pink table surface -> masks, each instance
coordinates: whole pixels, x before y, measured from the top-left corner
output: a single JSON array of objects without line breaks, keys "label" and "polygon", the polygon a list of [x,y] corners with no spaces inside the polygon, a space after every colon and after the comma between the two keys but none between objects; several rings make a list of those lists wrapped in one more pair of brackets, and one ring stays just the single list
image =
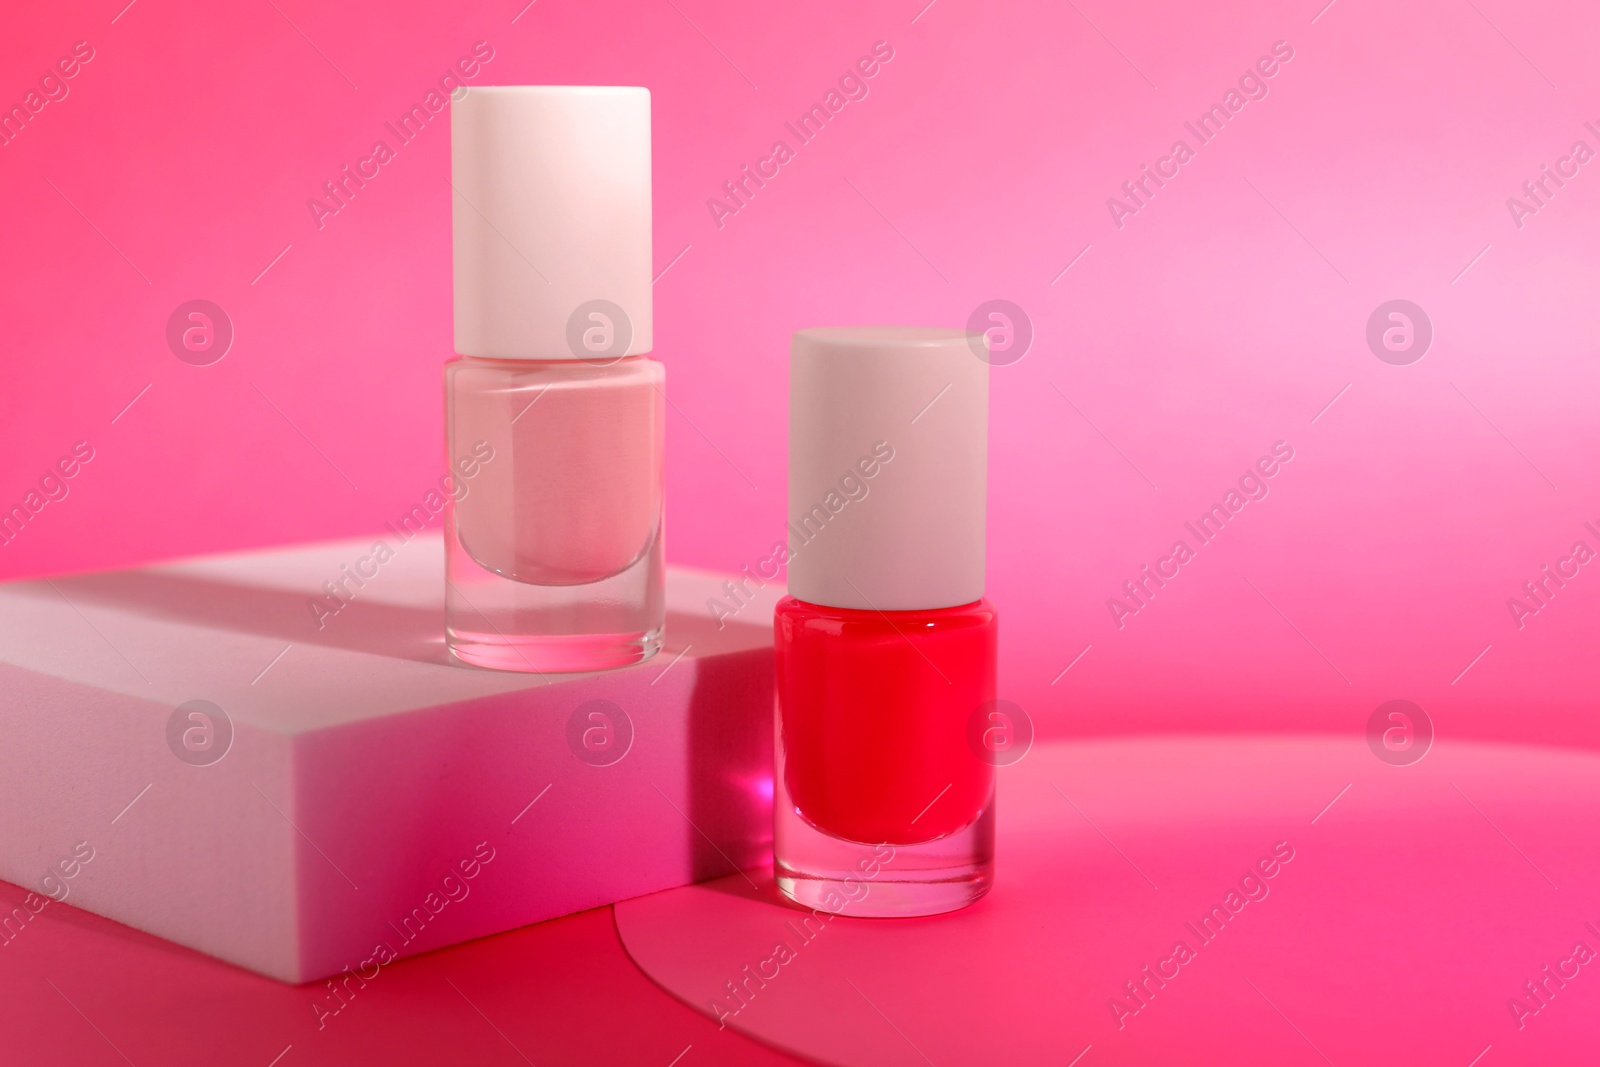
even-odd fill
[{"label": "pink table surface", "polygon": [[[584,1065],[622,1063],[665,1066],[682,1054],[677,1066],[734,1065],[773,1067],[799,1062],[712,1023],[674,1001],[633,966],[620,946],[608,907],[392,963],[319,1031],[311,1005],[328,995],[325,985],[283,985],[66,905],[50,904],[0,955],[0,1063],[8,1067],[74,1067],[237,1064],[246,1067],[370,1064]],[[0,882],[0,906],[8,910],[22,901],[22,890]]]},{"label": "pink table surface", "polygon": [[[794,932],[808,913],[778,904],[768,878],[728,877],[615,905],[623,943],[646,972],[702,1012],[719,996],[732,1012],[728,1026],[825,1063],[842,1065],[1077,1064],[1436,1064],[1456,1067],[1593,1062],[1600,1045],[1600,964],[1571,961],[1579,941],[1600,960],[1600,760],[1590,753],[1468,743],[1441,744],[1410,767],[1379,762],[1361,738],[1157,738],[1046,745],[1003,772],[996,886],[977,906],[951,916],[893,921],[835,918],[807,941]],[[1546,965],[1569,974],[1542,1007],[1524,993]],[[1255,900],[1225,895],[1277,847],[1276,874],[1246,883]],[[1193,929],[1218,904],[1238,910],[1207,943]],[[726,992],[748,964],[766,976],[739,1005]],[[1147,966],[1166,976],[1141,1003],[1125,993]],[[794,957],[776,966],[766,963],[780,939],[789,942]],[[1507,1005],[1513,997],[1528,1004],[1520,1019]]]},{"label": "pink table surface", "polygon": [[[802,946],[787,925],[806,914],[778,904],[762,871],[638,899],[602,909],[401,961],[385,969],[319,1031],[312,1006],[327,988],[282,986],[63,905],[51,905],[0,953],[0,1010],[7,1036],[0,1063],[279,1063],[389,1062],[752,1064],[795,1062],[763,1045],[827,1064],[1150,1064],[1191,1063],[1507,1065],[1577,1063],[1600,1042],[1600,970],[1571,960],[1577,943],[1600,949],[1600,811],[1600,759],[1588,752],[1442,741],[1421,762],[1400,768],[1377,761],[1360,738],[1231,737],[1048,743],[1002,773],[998,886],[971,910],[942,918],[887,922],[839,918]],[[1205,946],[1190,928],[1281,841],[1294,854]],[[778,937],[797,943],[795,956],[719,1030],[710,999],[771,955]],[[1163,967],[1180,939],[1195,952],[1138,1012],[1120,1019],[1107,1004],[1148,966]],[[1578,972],[1540,1006],[1523,989],[1548,967]],[[1507,1005],[1515,997],[1540,1009],[1519,1019]],[[20,902],[21,891],[0,885],[0,905]]]}]

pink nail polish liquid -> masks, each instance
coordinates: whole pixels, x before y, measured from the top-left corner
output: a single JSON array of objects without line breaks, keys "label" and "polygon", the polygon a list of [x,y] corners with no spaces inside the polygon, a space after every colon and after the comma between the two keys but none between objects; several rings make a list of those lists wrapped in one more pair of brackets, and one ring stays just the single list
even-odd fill
[{"label": "pink nail polish liquid", "polygon": [[447,438],[453,463],[488,452],[472,479],[461,478],[446,521],[448,638],[453,656],[471,664],[505,670],[560,672],[605,669],[643,660],[659,648],[664,615],[663,478],[664,368],[647,357],[629,357],[603,368],[580,361],[489,360],[462,357],[445,364]]}]

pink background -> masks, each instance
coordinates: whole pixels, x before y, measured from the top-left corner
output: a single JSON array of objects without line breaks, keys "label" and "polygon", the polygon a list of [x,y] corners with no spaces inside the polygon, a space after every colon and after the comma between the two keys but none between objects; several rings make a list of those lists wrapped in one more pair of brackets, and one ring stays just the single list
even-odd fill
[{"label": "pink background", "polygon": [[[1589,566],[1519,632],[1505,601],[1600,521],[1596,290],[1600,163],[1591,163],[1519,230],[1505,201],[1600,122],[1599,13],[1585,5],[1501,0],[1210,5],[872,2],[822,9],[685,1],[626,4],[312,4],[297,0],[229,5],[110,0],[13,11],[0,41],[0,102],[9,107],[81,39],[96,55],[1,154],[6,384],[0,430],[0,505],[13,505],[76,440],[89,440],[96,459],[0,553],[0,576],[23,576],[373,531],[420,500],[441,471],[439,372],[451,339],[447,122],[435,121],[320,231],[305,204],[480,39],[495,50],[476,83],[632,83],[654,92],[656,270],[656,351],[669,373],[669,556],[727,570],[765,558],[784,521],[787,335],[798,326],[868,322],[963,324],[978,303],[1000,296],[1026,307],[1038,335],[1030,353],[993,374],[989,588],[1004,624],[1002,690],[1052,735],[1216,724],[1358,731],[1379,701],[1402,696],[1427,708],[1442,736],[1482,736],[1509,717],[1519,737],[1595,744],[1600,730],[1580,718],[1599,678],[1600,578]],[[1105,603],[1280,438],[1296,458],[1147,608],[1118,630]],[[895,56],[821,136],[720,230],[705,203],[881,39]],[[1145,209],[1116,228],[1105,201],[1156,159],[1278,39],[1296,56]],[[1381,363],[1364,344],[1368,314],[1391,297],[1419,302],[1437,331],[1426,358],[1405,368]],[[222,362],[194,368],[166,349],[167,315],[193,297],[224,306],[238,335]]]}]

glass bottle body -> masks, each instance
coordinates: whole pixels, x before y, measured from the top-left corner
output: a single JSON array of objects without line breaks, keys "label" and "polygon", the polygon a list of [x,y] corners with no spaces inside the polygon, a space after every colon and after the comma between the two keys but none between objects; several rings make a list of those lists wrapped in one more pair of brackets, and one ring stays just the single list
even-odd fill
[{"label": "glass bottle body", "polygon": [[665,608],[662,534],[664,371],[660,363],[639,355],[608,362],[497,360],[458,356],[444,368],[446,448],[455,491],[448,503],[446,525],[446,641],[452,655],[468,664],[513,671],[562,672],[605,669],[643,660],[660,648]]},{"label": "glass bottle body", "polygon": [[910,916],[952,910],[973,902],[989,888],[993,869],[994,763],[971,744],[971,722],[995,699],[998,616],[987,599],[955,608],[886,612],[818,606],[790,597],[781,602],[776,613],[777,695],[775,750],[775,863],[779,888],[792,899],[812,907],[858,915]]}]

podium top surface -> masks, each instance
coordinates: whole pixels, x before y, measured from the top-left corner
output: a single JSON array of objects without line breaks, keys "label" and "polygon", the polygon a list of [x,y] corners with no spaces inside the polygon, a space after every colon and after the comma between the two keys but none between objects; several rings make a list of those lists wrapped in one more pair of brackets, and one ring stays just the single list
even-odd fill
[{"label": "podium top surface", "polygon": [[[174,705],[198,698],[217,702],[236,720],[290,735],[389,714],[572,682],[589,675],[506,673],[461,666],[450,661],[443,640],[443,541],[433,532],[405,543],[332,615],[324,587],[373,551],[374,537],[174,561],[126,570],[0,584],[0,679],[12,668],[130,698]],[[723,575],[672,566],[667,573],[668,619],[664,649],[649,661],[610,673],[659,675],[678,657],[692,660],[770,646],[772,607],[783,592],[770,584],[732,618],[717,621],[707,602],[726,598]],[[0,680],[0,688],[16,690],[15,682]]]}]

